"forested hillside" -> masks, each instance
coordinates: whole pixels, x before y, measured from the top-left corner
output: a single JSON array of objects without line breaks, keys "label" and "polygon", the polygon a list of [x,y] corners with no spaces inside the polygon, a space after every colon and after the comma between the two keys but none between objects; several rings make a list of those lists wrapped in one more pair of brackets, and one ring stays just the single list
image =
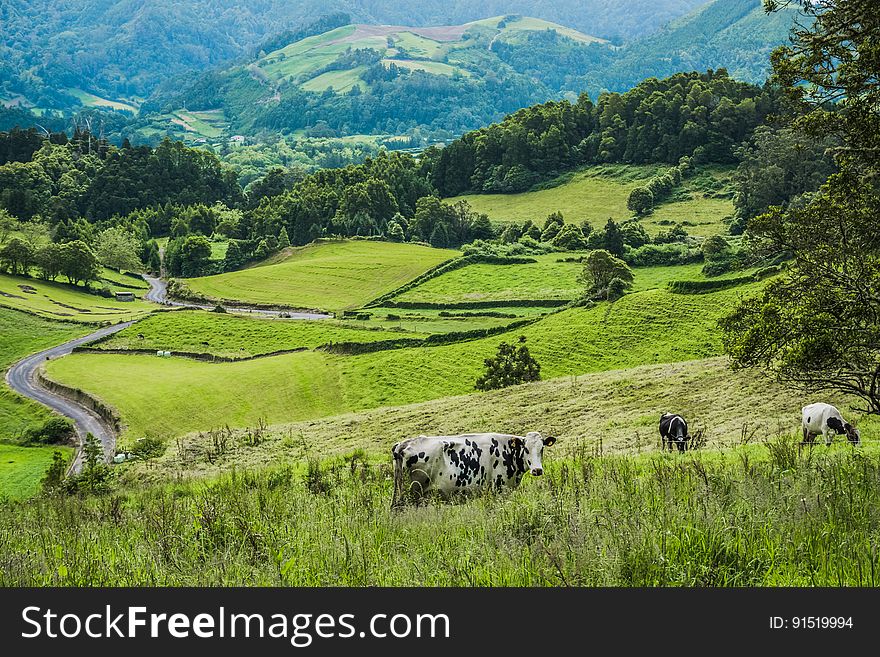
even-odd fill
[{"label": "forested hillside", "polygon": [[244,3],[232,0],[156,1],[104,0],[98,3],[82,0],[59,3],[49,0],[9,0],[0,4],[0,99],[25,101],[40,107],[69,107],[78,104],[76,90],[86,90],[109,98],[136,100],[147,96],[170,77],[187,71],[197,71],[257,52],[265,40],[334,12],[345,11],[357,22],[420,25],[457,24],[499,14],[517,12],[559,22],[608,37],[633,38],[655,30],[668,21],[701,4],[702,0],[640,0],[623,5],[602,0],[544,2],[540,0],[491,0],[482,3],[460,2],[433,4],[410,0],[388,3],[371,0],[300,0],[293,2],[266,0]]}]

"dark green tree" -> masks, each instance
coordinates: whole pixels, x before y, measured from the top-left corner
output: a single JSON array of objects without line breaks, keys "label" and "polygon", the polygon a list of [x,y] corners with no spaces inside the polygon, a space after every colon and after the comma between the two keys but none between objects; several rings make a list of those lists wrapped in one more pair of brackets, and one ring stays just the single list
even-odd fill
[{"label": "dark green tree", "polygon": [[540,380],[540,365],[531,355],[525,344],[526,336],[520,336],[518,340],[519,346],[501,342],[498,347],[496,357],[484,359],[485,371],[476,381],[475,388],[484,391],[499,389],[514,385]]}]

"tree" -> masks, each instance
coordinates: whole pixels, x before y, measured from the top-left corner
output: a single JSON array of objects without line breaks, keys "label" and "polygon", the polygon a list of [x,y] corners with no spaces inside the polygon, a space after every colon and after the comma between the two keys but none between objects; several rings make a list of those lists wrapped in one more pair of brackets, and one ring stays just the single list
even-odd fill
[{"label": "tree", "polygon": [[120,271],[137,272],[143,268],[143,264],[138,256],[140,248],[140,242],[132,233],[121,228],[108,228],[98,236],[95,252],[98,259],[103,265]]},{"label": "tree", "polygon": [[40,277],[45,280],[55,280],[61,272],[62,256],[63,246],[55,243],[49,243],[37,250],[34,257],[34,264],[38,268]]},{"label": "tree", "polygon": [[[876,110],[880,101],[880,63],[876,36],[880,27],[880,16],[871,0],[840,0],[822,3],[802,2],[802,10],[815,20],[794,31],[792,46],[778,49],[772,57],[775,81],[808,110],[793,121],[793,128],[812,135],[835,134],[841,143],[834,151],[838,171],[808,200],[784,208],[777,206],[749,221],[748,231],[768,253],[787,253],[794,257],[785,275],[769,284],[760,296],[743,301],[734,312],[722,320],[723,344],[735,367],[760,367],[774,371],[781,380],[817,390],[838,390],[861,399],[867,412],[880,415],[880,242],[876,219],[880,214],[880,115]],[[828,101],[845,101],[829,110]],[[767,2],[768,9],[779,7],[780,2]]]},{"label": "tree", "polygon": [[147,246],[146,259],[148,271],[157,275],[161,272],[161,255],[158,244],[155,240],[150,240]]},{"label": "tree", "polygon": [[429,238],[429,243],[436,248],[446,248],[450,246],[449,237],[449,232],[445,223],[441,222],[436,225]]},{"label": "tree", "polygon": [[602,238],[602,243],[608,252],[616,256],[621,257],[624,252],[624,237],[619,225],[613,219],[609,218],[605,226]]},{"label": "tree", "polygon": [[33,249],[29,243],[22,239],[17,237],[13,237],[0,250],[0,270],[8,272],[14,275],[27,275],[30,268],[33,263],[34,255]]},{"label": "tree", "polygon": [[42,490],[47,493],[51,493],[57,490],[63,483],[67,468],[67,461],[61,451],[54,451],[52,463],[46,471],[41,481]]},{"label": "tree", "polygon": [[98,279],[100,271],[99,263],[92,249],[84,242],[80,240],[76,240],[61,245],[59,273],[65,276],[71,284],[77,285],[81,282],[85,284]]},{"label": "tree", "polygon": [[269,256],[271,252],[266,240],[264,239],[259,242],[254,252],[254,256],[256,260],[264,260]]},{"label": "tree", "polygon": [[0,247],[3,247],[13,232],[18,228],[18,221],[4,209],[0,208]]},{"label": "tree", "polygon": [[586,249],[587,243],[580,228],[574,224],[565,224],[557,234],[552,242],[553,246],[564,250],[573,251],[582,250]]},{"label": "tree", "polygon": [[[605,250],[599,250],[591,251],[586,260],[584,268],[579,278],[580,282],[586,285],[588,296],[601,296],[607,299],[612,298],[612,293],[620,290],[621,284],[625,290],[632,286],[634,278],[633,272],[625,262]],[[621,282],[614,285],[615,290],[611,290],[611,284],[615,279]]]},{"label": "tree", "polygon": [[182,238],[178,238],[170,242],[166,251],[167,266],[172,276],[195,277],[203,275],[209,265],[211,253],[211,244],[207,237],[200,235],[195,235]]},{"label": "tree", "polygon": [[651,190],[646,187],[636,187],[631,192],[627,201],[627,209],[640,215],[647,213],[653,206],[654,202],[654,195]]},{"label": "tree", "polygon": [[278,236],[277,249],[282,250],[290,247],[291,245],[288,233],[286,227],[282,227]]},{"label": "tree", "polygon": [[233,271],[239,268],[245,263],[246,259],[239,244],[238,240],[230,239],[228,244],[223,267],[224,271]]},{"label": "tree", "polygon": [[495,357],[485,359],[484,363],[486,370],[477,380],[475,385],[476,389],[484,391],[499,389],[514,385],[540,380],[540,365],[531,355],[525,345],[526,336],[519,336],[519,346],[509,344],[505,342],[500,343]]},{"label": "tree", "polygon": [[405,235],[402,227],[397,222],[391,221],[388,226],[388,240],[395,242],[403,242],[405,239]]},{"label": "tree", "polygon": [[554,212],[549,215],[545,221],[540,237],[540,241],[545,242],[552,242],[561,230],[564,225],[564,220],[563,215],[559,212]]}]

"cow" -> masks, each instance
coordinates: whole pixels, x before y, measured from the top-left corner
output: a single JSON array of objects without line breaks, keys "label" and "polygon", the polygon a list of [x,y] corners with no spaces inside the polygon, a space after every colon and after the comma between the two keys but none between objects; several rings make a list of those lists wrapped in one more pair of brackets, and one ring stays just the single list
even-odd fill
[{"label": "cow", "polygon": [[408,502],[419,502],[429,493],[436,493],[446,500],[458,493],[468,493],[481,489],[516,488],[527,471],[536,477],[543,474],[542,456],[544,447],[553,445],[556,439],[533,431],[523,436],[495,433],[479,433],[450,436],[420,436],[396,443],[392,449],[394,468],[394,493],[392,508]]},{"label": "cow", "polygon": [[818,402],[802,407],[802,423],[803,439],[805,443],[813,443],[816,436],[821,433],[824,437],[825,445],[830,445],[834,434],[845,434],[851,443],[860,445],[860,432],[852,425],[845,421],[837,408],[827,403]]},{"label": "cow", "polygon": [[659,428],[662,441],[662,448],[664,452],[667,448],[672,451],[674,443],[680,452],[686,451],[687,442],[690,438],[687,423],[681,415],[669,413],[661,414]]}]

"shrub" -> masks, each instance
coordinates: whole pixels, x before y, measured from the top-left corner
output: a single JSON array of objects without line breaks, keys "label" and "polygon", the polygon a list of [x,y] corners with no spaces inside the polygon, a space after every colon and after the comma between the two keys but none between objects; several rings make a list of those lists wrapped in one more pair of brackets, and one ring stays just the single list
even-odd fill
[{"label": "shrub", "polygon": [[588,295],[599,296],[611,299],[611,284],[614,280],[615,290],[620,293],[614,298],[619,298],[627,288],[632,286],[634,278],[633,272],[625,262],[605,250],[597,250],[590,253],[586,260],[584,269],[578,280],[587,286]]},{"label": "shrub", "polygon": [[484,391],[499,389],[514,385],[540,380],[540,365],[530,354],[528,349],[525,345],[526,336],[519,336],[519,346],[511,345],[505,342],[499,344],[496,356],[484,360],[486,370],[483,375],[478,378],[475,385],[476,389]]},{"label": "shrub", "polygon": [[639,215],[644,214],[650,210],[654,203],[654,195],[651,190],[646,187],[636,187],[631,192],[627,201],[627,208],[631,211]]},{"label": "shrub", "polygon": [[556,235],[552,242],[553,246],[563,250],[576,251],[585,249],[587,244],[586,240],[580,228],[574,224],[565,224]]},{"label": "shrub", "polygon": [[41,426],[37,428],[32,427],[25,432],[23,440],[24,444],[36,445],[65,444],[71,441],[75,436],[75,428],[73,423],[69,419],[60,417],[52,417]]},{"label": "shrub", "polygon": [[166,450],[166,444],[162,439],[153,436],[149,436],[136,441],[135,445],[128,451],[136,457],[144,460],[161,456]]}]

